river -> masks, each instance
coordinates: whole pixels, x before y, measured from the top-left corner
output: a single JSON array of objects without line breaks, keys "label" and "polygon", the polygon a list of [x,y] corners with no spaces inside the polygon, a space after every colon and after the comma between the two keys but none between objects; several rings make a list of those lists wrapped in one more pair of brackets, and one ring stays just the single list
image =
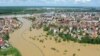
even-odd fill
[{"label": "river", "polygon": [[31,43],[25,39],[24,38],[24,37],[22,36],[27,29],[28,31],[30,27],[32,23],[32,22],[28,20],[21,17],[18,17],[18,21],[19,20],[23,23],[21,28],[17,30],[16,30],[12,33],[10,34],[10,38],[9,42],[16,48],[19,50],[22,55],[23,56],[44,56],[41,50],[35,45],[33,44],[35,43]]}]

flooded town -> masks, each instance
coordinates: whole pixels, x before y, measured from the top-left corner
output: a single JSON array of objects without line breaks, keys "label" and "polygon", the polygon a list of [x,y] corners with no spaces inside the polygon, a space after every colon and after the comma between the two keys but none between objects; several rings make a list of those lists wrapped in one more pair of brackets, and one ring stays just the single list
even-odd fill
[{"label": "flooded town", "polygon": [[100,56],[100,1],[98,0],[97,1],[91,0],[0,0],[0,56]]},{"label": "flooded town", "polygon": [[[99,12],[75,12],[59,13],[52,12],[48,13],[40,13],[32,14],[14,15],[10,15],[0,16],[0,46],[2,50],[4,50],[12,47],[10,46],[12,45],[18,49],[21,53],[24,56],[28,56],[30,54],[32,56],[36,55],[37,56],[56,56],[54,55],[61,56],[67,56],[65,55],[71,56],[75,55],[84,56],[84,55],[86,56],[85,53],[89,53],[87,54],[92,56],[96,55],[99,56],[100,38],[100,27],[99,29],[100,21],[100,16]],[[93,49],[95,51],[90,51]],[[69,54],[66,53],[68,52]],[[34,51],[35,49],[35,53]]]}]

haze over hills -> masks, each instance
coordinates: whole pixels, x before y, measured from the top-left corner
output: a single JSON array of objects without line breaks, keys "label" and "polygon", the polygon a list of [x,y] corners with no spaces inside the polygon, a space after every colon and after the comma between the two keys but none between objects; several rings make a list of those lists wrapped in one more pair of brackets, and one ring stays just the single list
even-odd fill
[{"label": "haze over hills", "polygon": [[100,10],[100,8],[98,7],[82,7],[68,6],[1,6],[0,9],[0,14],[25,14],[30,13],[28,14],[37,13],[49,12],[53,12],[51,11],[56,12],[61,12],[59,11],[66,12],[99,12]]}]

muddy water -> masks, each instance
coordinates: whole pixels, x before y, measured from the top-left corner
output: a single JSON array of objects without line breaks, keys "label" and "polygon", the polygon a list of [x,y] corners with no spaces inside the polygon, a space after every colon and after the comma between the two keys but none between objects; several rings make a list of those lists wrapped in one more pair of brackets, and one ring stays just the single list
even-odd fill
[{"label": "muddy water", "polygon": [[10,34],[10,40],[11,44],[19,50],[22,55],[23,56],[44,56],[41,50],[36,46],[32,43],[31,43],[24,39],[25,38],[21,35],[26,34],[24,33],[27,29],[28,31],[31,25],[31,22],[28,20],[20,17],[18,18],[23,24],[21,28],[17,30],[13,33]]}]

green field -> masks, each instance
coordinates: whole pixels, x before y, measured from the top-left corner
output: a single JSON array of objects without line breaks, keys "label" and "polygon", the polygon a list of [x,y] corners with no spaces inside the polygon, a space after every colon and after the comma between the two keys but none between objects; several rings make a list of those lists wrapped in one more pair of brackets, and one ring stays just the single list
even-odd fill
[{"label": "green field", "polygon": [[21,56],[21,55],[17,49],[13,47],[11,47],[4,49],[0,49],[0,56]]}]

